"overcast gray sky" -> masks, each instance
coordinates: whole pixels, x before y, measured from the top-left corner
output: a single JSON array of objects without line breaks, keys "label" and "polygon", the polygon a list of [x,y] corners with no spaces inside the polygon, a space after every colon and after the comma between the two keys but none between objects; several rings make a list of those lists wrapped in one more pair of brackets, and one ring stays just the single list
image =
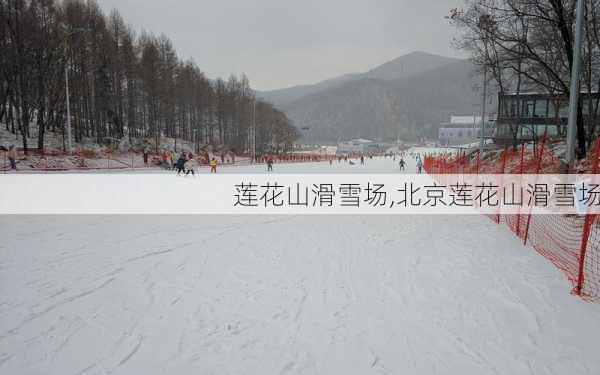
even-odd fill
[{"label": "overcast gray sky", "polygon": [[313,83],[343,74],[363,71],[407,53],[418,50],[448,56],[461,57],[450,45],[454,31],[443,18],[451,8],[463,4],[461,0],[207,0],[97,0],[106,13],[116,7],[136,31],[145,30],[158,34],[163,33],[170,37],[181,58],[193,58],[209,78],[226,77],[232,74],[247,73],[253,88],[261,90],[280,88],[301,84]]}]

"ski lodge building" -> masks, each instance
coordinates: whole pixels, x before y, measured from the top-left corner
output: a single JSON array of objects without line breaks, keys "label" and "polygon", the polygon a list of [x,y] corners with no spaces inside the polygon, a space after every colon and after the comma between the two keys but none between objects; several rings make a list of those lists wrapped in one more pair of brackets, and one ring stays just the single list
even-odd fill
[{"label": "ski lodge building", "polygon": [[337,154],[345,155],[354,154],[364,154],[379,151],[381,148],[379,144],[371,140],[363,139],[358,138],[350,141],[346,141],[338,143],[337,150]]},{"label": "ski lodge building", "polygon": [[[449,122],[442,123],[438,131],[438,142],[443,146],[467,144],[477,142],[481,135],[481,116],[468,115],[466,116],[452,116]],[[485,130],[486,136],[493,134],[495,127],[495,116],[491,115],[486,118]]]},{"label": "ski lodge building", "polygon": [[[498,109],[497,130],[493,137],[496,144],[511,144],[515,137],[518,144],[540,138],[546,133],[549,137],[565,137],[567,131],[569,100],[569,96],[547,94],[535,92],[521,93],[498,94]],[[600,91],[591,93],[581,93],[580,98],[582,105],[584,124],[587,128],[594,123],[600,129],[598,105],[600,100]]]}]

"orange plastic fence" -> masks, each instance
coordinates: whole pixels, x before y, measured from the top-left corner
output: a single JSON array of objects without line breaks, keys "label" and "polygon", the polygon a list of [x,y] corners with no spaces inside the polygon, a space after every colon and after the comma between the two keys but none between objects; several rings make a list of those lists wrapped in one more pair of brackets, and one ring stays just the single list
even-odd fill
[{"label": "orange plastic fence", "polygon": [[[600,301],[600,224],[596,215],[589,214],[580,216],[572,215],[531,215],[527,207],[517,214],[506,215],[502,214],[485,214],[496,223],[503,223],[518,237],[551,262],[564,273],[573,286],[572,292],[589,301]],[[550,149],[548,142],[544,139],[533,148],[522,145],[516,149],[506,149],[497,153],[495,158],[489,152],[482,161],[478,152],[468,155],[464,153],[429,156],[424,159],[424,169],[445,185],[449,179],[443,175],[464,173],[469,174],[537,174],[544,173],[549,174],[560,173],[560,162]],[[592,174],[597,175],[600,170],[600,138],[592,154],[584,164],[591,166]]]}]

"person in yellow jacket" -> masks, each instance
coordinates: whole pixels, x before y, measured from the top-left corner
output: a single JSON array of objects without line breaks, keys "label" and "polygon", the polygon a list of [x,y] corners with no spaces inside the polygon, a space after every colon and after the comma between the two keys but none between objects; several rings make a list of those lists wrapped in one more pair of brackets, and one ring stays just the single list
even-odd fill
[{"label": "person in yellow jacket", "polygon": [[176,166],[176,161],[178,160],[178,156],[176,152],[174,151],[172,151],[170,155],[171,167],[172,170],[175,170]]},{"label": "person in yellow jacket", "polygon": [[210,161],[211,173],[217,173],[217,160],[213,157]]}]

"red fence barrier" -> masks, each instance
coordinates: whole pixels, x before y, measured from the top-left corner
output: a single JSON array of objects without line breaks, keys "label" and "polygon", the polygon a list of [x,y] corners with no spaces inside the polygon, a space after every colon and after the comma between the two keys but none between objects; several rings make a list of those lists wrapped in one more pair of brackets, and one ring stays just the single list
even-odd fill
[{"label": "red fence barrier", "polygon": [[[87,151],[75,150],[72,155],[56,150],[41,152],[34,150],[28,150],[28,156],[20,152],[16,162],[19,170],[43,172],[78,171],[139,169],[159,167],[164,159],[164,154],[149,153],[147,164],[143,163],[143,152],[114,153],[106,151]],[[332,161],[338,159],[336,155],[317,153],[287,153],[285,154],[266,154],[258,156],[253,162],[251,155],[238,155],[237,161],[229,157],[225,163],[216,155],[220,165],[237,165],[246,163],[259,164],[266,164],[268,159],[272,158],[275,163],[302,163]],[[5,152],[0,152],[0,172],[6,172],[10,170]],[[199,165],[208,166],[209,160],[204,160]],[[194,155],[198,159],[198,155]]]},{"label": "red fence barrier", "polygon": [[[529,209],[524,208],[522,212],[510,215],[500,214],[486,215],[498,224],[503,223],[526,244],[530,245],[540,254],[550,261],[564,273],[573,286],[572,293],[580,296],[589,301],[598,301],[600,297],[600,224],[597,215],[589,214],[580,216],[574,215],[532,215]],[[448,182],[444,175],[455,174],[508,174],[517,176],[523,174],[559,174],[561,169],[560,161],[555,157],[546,140],[542,141],[532,149],[522,145],[516,149],[504,149],[494,157],[490,151],[483,160],[478,151],[468,155],[464,153],[424,157],[424,167],[427,173],[434,175],[444,185]],[[600,139],[598,139],[591,156],[582,163],[594,176],[600,171]]]}]

